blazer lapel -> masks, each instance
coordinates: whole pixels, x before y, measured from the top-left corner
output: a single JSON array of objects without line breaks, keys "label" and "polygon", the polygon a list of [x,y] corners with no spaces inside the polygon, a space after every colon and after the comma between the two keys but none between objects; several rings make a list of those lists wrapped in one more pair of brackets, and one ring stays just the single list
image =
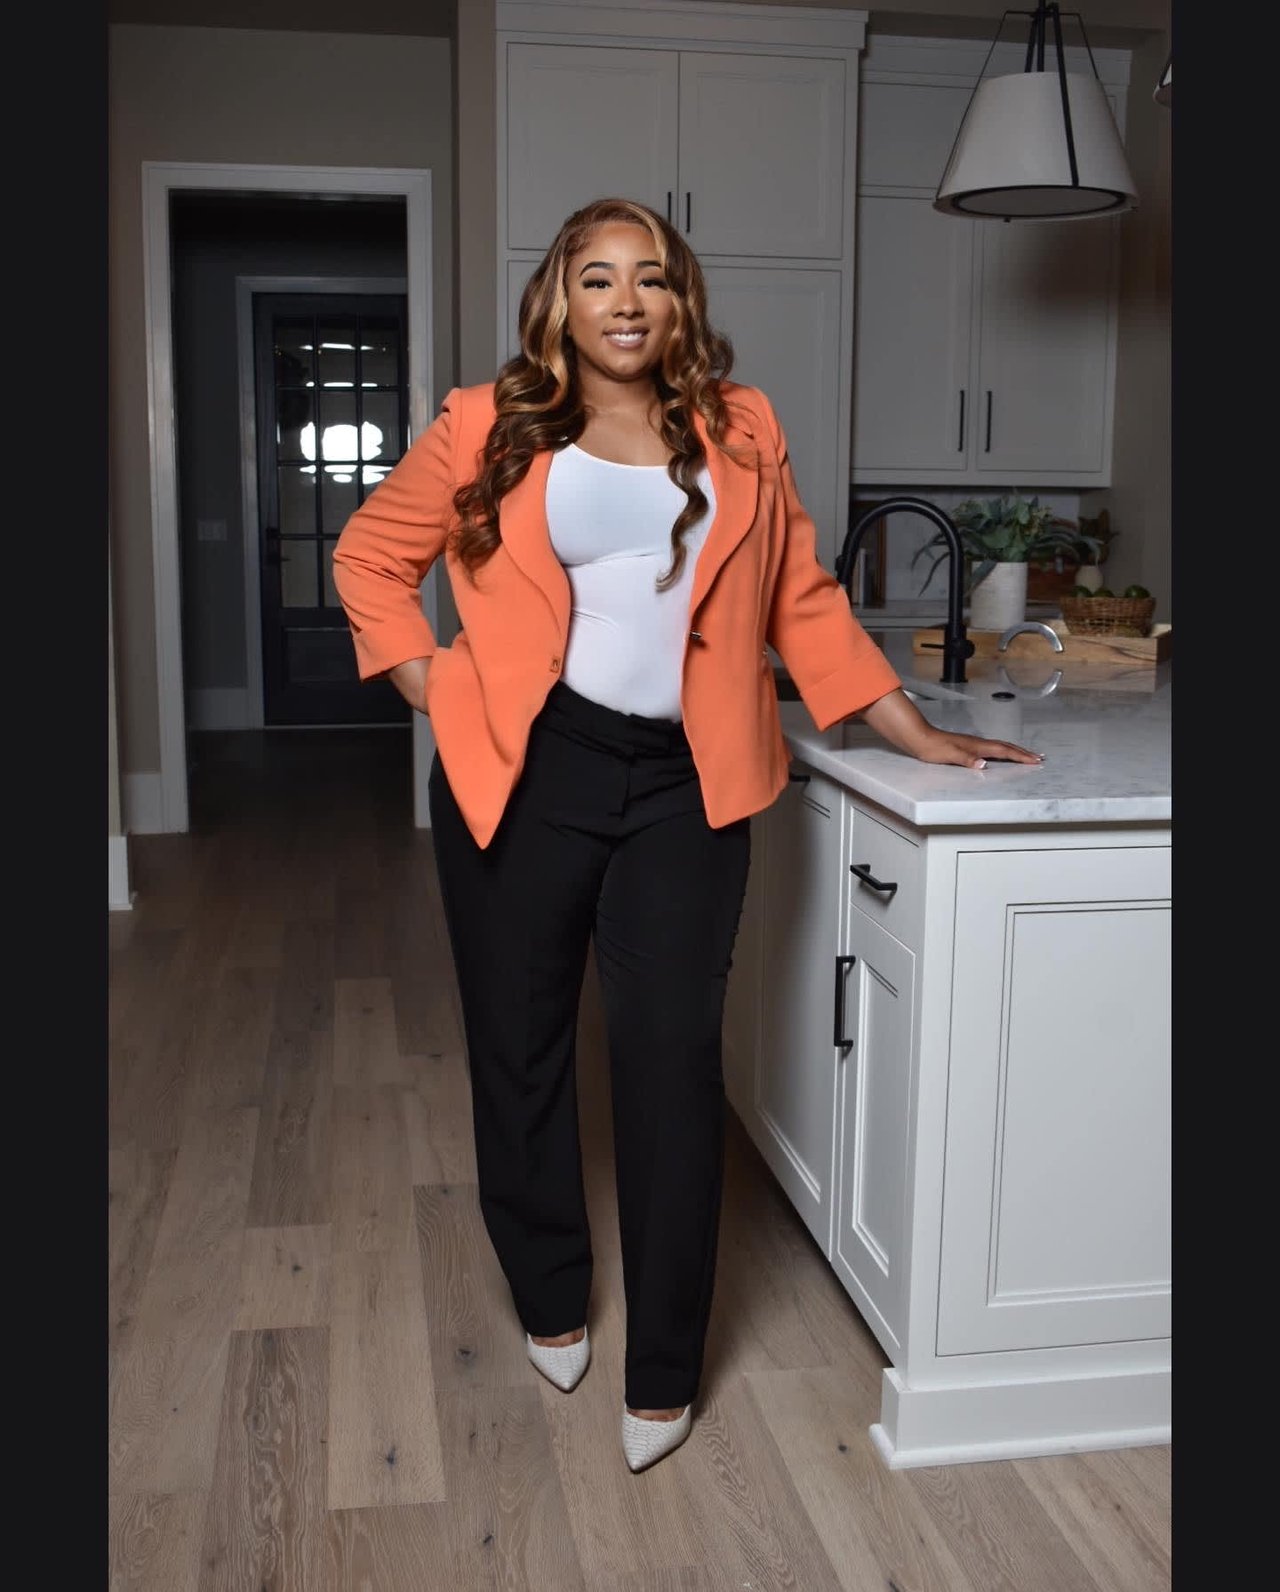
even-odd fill
[{"label": "blazer lapel", "polygon": [[[715,490],[716,506],[713,521],[697,560],[690,602],[691,617],[708,593],[719,571],[755,520],[759,479],[757,469],[750,465],[738,463],[721,451],[710,438],[702,415],[695,412],[694,423],[705,449],[707,466]],[[754,433],[735,414],[725,439],[730,444],[749,444]]]},{"label": "blazer lapel", "polygon": [[547,481],[553,453],[548,449],[535,453],[523,479],[502,499],[499,510],[499,526],[504,547],[523,574],[541,590],[551,609],[562,639],[567,636],[571,607],[571,594],[567,576],[552,548],[545,506]]}]

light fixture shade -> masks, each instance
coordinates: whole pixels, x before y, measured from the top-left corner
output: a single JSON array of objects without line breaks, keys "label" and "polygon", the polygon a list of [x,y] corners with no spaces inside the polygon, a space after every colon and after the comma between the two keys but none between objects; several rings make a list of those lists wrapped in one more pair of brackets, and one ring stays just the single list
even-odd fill
[{"label": "light fixture shade", "polygon": [[1095,76],[1065,73],[1076,168],[1074,182],[1059,75],[1052,71],[1026,71],[988,78],[977,85],[934,200],[937,210],[965,216],[1008,219],[1095,216],[1134,208],[1138,194],[1103,87]]}]

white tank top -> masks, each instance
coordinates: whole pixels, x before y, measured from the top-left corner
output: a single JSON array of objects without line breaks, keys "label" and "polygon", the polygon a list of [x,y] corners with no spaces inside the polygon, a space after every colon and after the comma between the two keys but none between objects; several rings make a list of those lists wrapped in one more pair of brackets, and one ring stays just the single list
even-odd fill
[{"label": "white tank top", "polygon": [[572,594],[571,620],[560,678],[578,694],[617,711],[680,721],[682,666],[687,635],[689,602],[697,558],[715,513],[714,488],[704,465],[697,480],[708,501],[708,511],[684,533],[685,562],[677,583],[659,593],[654,584],[672,562],[671,526],[688,501],[683,491],[671,481],[664,465],[633,466],[600,459],[570,443],[553,456],[546,486],[546,512],[553,551],[566,570]]}]

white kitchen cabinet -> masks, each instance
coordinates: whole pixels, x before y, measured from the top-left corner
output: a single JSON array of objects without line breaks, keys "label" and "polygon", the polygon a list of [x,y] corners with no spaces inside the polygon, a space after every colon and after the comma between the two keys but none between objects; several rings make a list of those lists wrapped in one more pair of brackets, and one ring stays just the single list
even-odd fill
[{"label": "white kitchen cabinet", "polygon": [[743,1027],[736,1010],[744,1003],[759,1012],[759,1035],[750,1076],[734,1068],[739,1093],[731,1100],[760,1151],[824,1253],[829,1253],[833,1194],[834,1106],[837,1055],[833,1021],[844,970],[839,958],[840,867],[843,796],[838,786],[818,775],[799,770],[753,835],[753,872],[758,878],[757,892],[743,912],[749,945],[740,944],[730,982],[730,1026]]},{"label": "white kitchen cabinet", "polygon": [[831,568],[847,529],[854,303],[854,220],[859,53],[865,40],[866,12],[709,3],[689,8],[569,0],[496,0],[498,347],[503,360],[515,353],[519,294],[567,214],[593,199],[615,195],[646,201],[685,235],[704,267],[710,320],[734,345],[732,377],[767,393],[789,438],[800,493],[816,525],[819,558]]},{"label": "white kitchen cabinet", "polygon": [[717,325],[735,346],[733,378],[765,390],[782,424],[800,497],[817,527],[833,527],[842,507],[847,515],[847,492],[839,492],[838,437],[830,418],[839,411],[846,374],[831,328],[840,319],[842,280],[839,270],[710,264],[704,267],[709,303]]},{"label": "white kitchen cabinet", "polygon": [[865,193],[858,204],[855,345],[853,389],[854,429],[852,458],[855,482],[865,468],[896,481],[911,481],[919,471],[944,472],[957,479],[969,468],[972,427],[971,391],[973,222],[939,214],[926,199]]},{"label": "white kitchen cabinet", "polygon": [[890,1360],[873,1438],[891,1468],[1167,1441],[1169,1418],[1170,847],[1167,826],[1087,824],[919,829],[797,759],[792,783],[764,817],[725,1016],[731,1103]]},{"label": "white kitchen cabinet", "polygon": [[1167,1207],[1153,1220],[1150,1192],[1168,1189],[1170,1177],[1170,852],[1166,846],[1090,849],[1078,846],[1064,851],[961,852],[956,861],[956,922],[937,1342],[939,1355],[1167,1338],[1170,1332],[1170,1230]]},{"label": "white kitchen cabinet", "polygon": [[[1019,485],[1093,487],[1110,483],[1118,285],[1118,218],[1008,223],[940,215],[931,203],[986,52],[971,41],[876,38],[864,57],[858,160],[856,319],[855,323],[851,479],[860,484],[977,486],[992,491]],[[1117,122],[1123,131],[1129,52],[1105,49],[1093,53]],[[1019,50],[1000,45],[986,75],[1022,70]],[[1068,70],[1093,71],[1082,51],[1068,52]]]},{"label": "white kitchen cabinet", "polygon": [[970,455],[975,475],[983,479],[1034,481],[1086,480],[1101,485],[1109,474],[1115,351],[1118,223],[1114,218],[1089,221],[1049,221],[1024,224],[970,223],[978,239],[979,268]]},{"label": "white kitchen cabinet", "polygon": [[506,50],[508,155],[507,244],[512,248],[546,250],[566,215],[592,198],[614,195],[639,199],[666,215],[700,255],[840,258],[843,251],[845,206],[845,61],[830,58],[510,42]]},{"label": "white kitchen cabinet", "polygon": [[678,54],[648,49],[511,43],[506,52],[507,205],[506,247],[546,252],[565,217],[591,199],[613,195],[638,199],[663,213],[672,204],[677,178],[677,137],[679,106]]},{"label": "white kitchen cabinet", "polygon": [[837,58],[762,55],[719,51],[681,53],[677,223],[698,255],[731,255],[839,260],[845,249],[845,61]]},{"label": "white kitchen cabinet", "polygon": [[847,1048],[838,1068],[836,1203],[831,1263],[890,1358],[900,1351],[906,1298],[907,1214],[910,1086],[913,1069],[915,954],[856,907],[849,907],[843,944],[851,961],[845,993]]}]

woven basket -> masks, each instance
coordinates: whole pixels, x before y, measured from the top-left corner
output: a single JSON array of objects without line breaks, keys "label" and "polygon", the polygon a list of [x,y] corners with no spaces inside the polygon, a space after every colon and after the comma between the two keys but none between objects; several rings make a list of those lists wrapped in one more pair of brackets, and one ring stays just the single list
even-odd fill
[{"label": "woven basket", "polygon": [[1155,598],[1087,597],[1063,596],[1060,600],[1063,617],[1070,631],[1079,634],[1113,634],[1142,637],[1148,633],[1155,610]]}]

